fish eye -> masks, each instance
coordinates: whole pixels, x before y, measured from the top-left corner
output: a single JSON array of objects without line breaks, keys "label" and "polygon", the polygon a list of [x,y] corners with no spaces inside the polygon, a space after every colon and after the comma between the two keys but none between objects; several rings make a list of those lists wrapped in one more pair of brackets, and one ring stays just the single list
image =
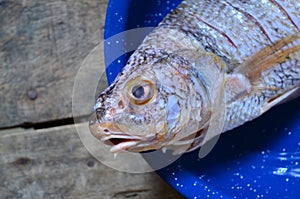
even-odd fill
[{"label": "fish eye", "polygon": [[132,91],[132,95],[136,98],[139,99],[143,97],[145,93],[145,90],[143,86],[137,86],[133,87]]},{"label": "fish eye", "polygon": [[141,81],[140,83],[139,81],[137,85],[133,85],[130,91],[129,97],[130,101],[137,105],[143,105],[149,102],[153,98],[154,94],[154,85],[150,82],[145,81]]}]

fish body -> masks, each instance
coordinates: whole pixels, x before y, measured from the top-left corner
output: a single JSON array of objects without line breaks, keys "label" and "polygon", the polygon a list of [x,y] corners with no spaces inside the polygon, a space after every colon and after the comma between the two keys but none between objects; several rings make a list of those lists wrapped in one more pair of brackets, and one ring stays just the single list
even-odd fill
[{"label": "fish body", "polygon": [[124,68],[110,87],[105,90],[97,99],[94,118],[91,122],[91,130],[94,136],[107,143],[113,143],[112,152],[123,150],[138,152],[153,149],[167,148],[173,150],[177,153],[181,153],[193,150],[205,144],[212,137],[241,125],[258,117],[274,106],[288,99],[292,96],[299,96],[300,90],[300,0],[262,0],[258,1],[218,0],[185,0],[165,18],[153,32],[148,35],[140,46],[133,54]]}]

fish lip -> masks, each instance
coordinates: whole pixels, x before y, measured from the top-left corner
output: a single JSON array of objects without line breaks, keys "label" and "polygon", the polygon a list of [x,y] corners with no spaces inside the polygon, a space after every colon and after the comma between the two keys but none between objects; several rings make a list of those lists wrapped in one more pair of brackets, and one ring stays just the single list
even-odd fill
[{"label": "fish lip", "polygon": [[101,141],[105,142],[110,140],[112,139],[116,139],[125,140],[123,141],[128,140],[133,140],[140,141],[144,140],[142,138],[138,136],[126,135],[112,134],[111,132],[111,134],[101,138]]},{"label": "fish lip", "polygon": [[110,133],[111,134],[106,136],[102,138],[101,137],[101,141],[105,141],[111,139],[139,139],[139,137],[135,136],[126,135],[122,134],[123,135],[118,134],[114,134]]},{"label": "fish lip", "polygon": [[111,139],[126,139],[130,140],[147,141],[152,140],[156,138],[156,134],[155,133],[151,133],[151,134],[145,136],[141,135],[135,135],[129,134],[123,131],[119,124],[116,124],[112,122],[105,122],[103,123],[98,123],[98,124],[100,128],[100,139],[101,141],[105,141]]},{"label": "fish lip", "polygon": [[134,136],[122,133],[123,132],[111,132],[110,130],[109,135],[107,135],[103,136],[100,140],[105,144],[112,147],[111,148],[110,151],[114,153],[115,153],[128,150],[128,149],[133,147],[137,145],[144,140],[142,138],[138,136]]},{"label": "fish lip", "polygon": [[118,125],[112,122],[99,122],[99,120],[95,118],[95,115],[90,122],[89,126],[92,133],[92,135],[105,144],[111,147],[110,151],[114,153],[116,153],[124,151],[131,151],[132,148],[139,145],[139,144],[148,142],[150,143],[156,140],[157,138],[157,134],[155,133],[151,133],[145,136],[139,135],[132,135],[128,134],[121,130]]},{"label": "fish lip", "polygon": [[142,138],[141,138],[137,136],[125,135],[112,134],[102,138],[101,141],[105,144],[109,146],[111,146],[110,151],[110,152],[117,153],[123,151],[127,151],[131,148],[137,145],[143,141]]},{"label": "fish lip", "polygon": [[113,147],[110,148],[110,152],[115,153],[127,151],[131,150],[129,149],[139,144],[141,142],[138,140],[125,140],[117,144],[111,146]]},{"label": "fish lip", "polygon": [[139,145],[145,143],[149,142],[150,143],[145,145],[148,145],[154,141],[155,141],[157,136],[155,135],[143,137],[139,136],[134,136],[126,134],[124,135],[112,134],[102,138],[101,141],[105,144],[111,146],[110,152],[114,153],[125,152],[123,151],[134,152],[139,152],[139,150],[134,150],[134,147],[139,147]]}]

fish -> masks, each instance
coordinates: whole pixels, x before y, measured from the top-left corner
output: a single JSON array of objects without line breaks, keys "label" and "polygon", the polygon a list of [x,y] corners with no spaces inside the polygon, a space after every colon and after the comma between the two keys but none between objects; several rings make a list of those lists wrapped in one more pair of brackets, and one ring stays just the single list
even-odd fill
[{"label": "fish", "polygon": [[176,154],[182,154],[200,148],[220,134],[235,128],[262,115],[273,107],[300,95],[300,1],[295,0],[184,0],[181,4],[166,16],[160,24],[146,37],[138,48],[131,56],[123,69],[112,84],[98,96],[94,108],[94,112],[90,120],[90,131],[98,139],[111,147],[110,151],[116,153],[124,151],[135,152],[141,152],[153,150],[171,150]]}]

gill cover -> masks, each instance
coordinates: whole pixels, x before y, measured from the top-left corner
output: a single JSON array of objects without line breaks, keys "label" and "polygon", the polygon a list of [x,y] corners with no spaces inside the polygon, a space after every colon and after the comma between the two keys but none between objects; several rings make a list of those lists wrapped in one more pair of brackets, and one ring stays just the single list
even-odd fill
[{"label": "gill cover", "polygon": [[203,130],[204,138],[202,139],[196,139],[192,145],[193,146],[187,150],[191,151],[201,146],[199,153],[199,158],[203,158],[205,156],[210,152],[217,142],[219,137],[222,132],[225,123],[226,111],[226,107],[225,84],[226,78],[225,65],[220,58],[211,52],[207,52],[202,49],[198,49],[197,51],[185,50],[176,53],[182,56],[187,58],[191,63],[194,63],[194,66],[198,73],[200,80],[203,84],[205,88],[205,93],[209,99],[210,103],[209,112],[211,113],[208,126]]}]

